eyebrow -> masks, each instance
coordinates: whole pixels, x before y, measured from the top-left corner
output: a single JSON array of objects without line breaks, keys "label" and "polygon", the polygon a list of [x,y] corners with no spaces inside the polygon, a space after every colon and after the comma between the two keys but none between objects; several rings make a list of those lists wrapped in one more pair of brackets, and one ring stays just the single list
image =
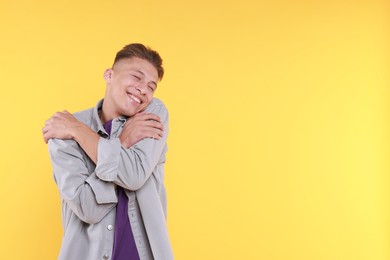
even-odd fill
[{"label": "eyebrow", "polygon": [[[135,71],[143,75],[144,76],[146,75],[142,72],[143,71],[137,70]],[[155,81],[151,81],[155,86],[157,89],[157,83]]]}]

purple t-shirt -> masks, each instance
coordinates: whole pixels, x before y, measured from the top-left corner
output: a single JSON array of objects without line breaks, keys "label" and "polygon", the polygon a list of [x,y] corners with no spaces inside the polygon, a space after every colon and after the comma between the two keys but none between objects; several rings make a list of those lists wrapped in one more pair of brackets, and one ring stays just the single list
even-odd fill
[{"label": "purple t-shirt", "polygon": [[[132,231],[128,216],[128,198],[123,188],[117,185],[118,201],[116,210],[116,214],[114,236],[114,244],[112,256],[112,260],[140,260],[139,256]],[[104,127],[109,136],[111,133],[112,119],[104,124]]]}]

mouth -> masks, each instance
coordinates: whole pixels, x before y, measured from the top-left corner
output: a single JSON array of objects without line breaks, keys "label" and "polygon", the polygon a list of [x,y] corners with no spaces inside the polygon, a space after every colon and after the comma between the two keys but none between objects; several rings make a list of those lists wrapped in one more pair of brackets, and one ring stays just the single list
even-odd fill
[{"label": "mouth", "polygon": [[131,93],[127,93],[130,98],[136,102],[136,103],[141,104],[141,100],[132,94]]}]

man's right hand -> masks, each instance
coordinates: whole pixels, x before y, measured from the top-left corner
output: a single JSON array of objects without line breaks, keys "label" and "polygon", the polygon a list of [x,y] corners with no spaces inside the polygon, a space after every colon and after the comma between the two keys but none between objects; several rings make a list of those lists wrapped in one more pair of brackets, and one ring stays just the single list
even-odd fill
[{"label": "man's right hand", "polygon": [[57,112],[50,118],[45,122],[45,126],[43,127],[42,132],[45,143],[48,143],[48,140],[52,138],[56,138],[68,140],[75,138],[75,131],[86,126],[77,120],[72,114],[65,110],[62,112]]},{"label": "man's right hand", "polygon": [[160,139],[163,135],[163,125],[160,119],[157,115],[150,113],[140,113],[128,119],[126,123],[122,132],[119,137],[121,143],[125,148],[129,148],[139,141],[145,138],[149,138]]}]

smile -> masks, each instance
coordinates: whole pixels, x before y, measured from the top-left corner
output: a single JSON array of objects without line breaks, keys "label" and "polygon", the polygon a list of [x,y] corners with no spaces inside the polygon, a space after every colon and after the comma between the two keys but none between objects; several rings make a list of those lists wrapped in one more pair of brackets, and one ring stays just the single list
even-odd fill
[{"label": "smile", "polygon": [[129,97],[139,104],[141,103],[141,100],[134,96],[135,95],[129,94]]}]

